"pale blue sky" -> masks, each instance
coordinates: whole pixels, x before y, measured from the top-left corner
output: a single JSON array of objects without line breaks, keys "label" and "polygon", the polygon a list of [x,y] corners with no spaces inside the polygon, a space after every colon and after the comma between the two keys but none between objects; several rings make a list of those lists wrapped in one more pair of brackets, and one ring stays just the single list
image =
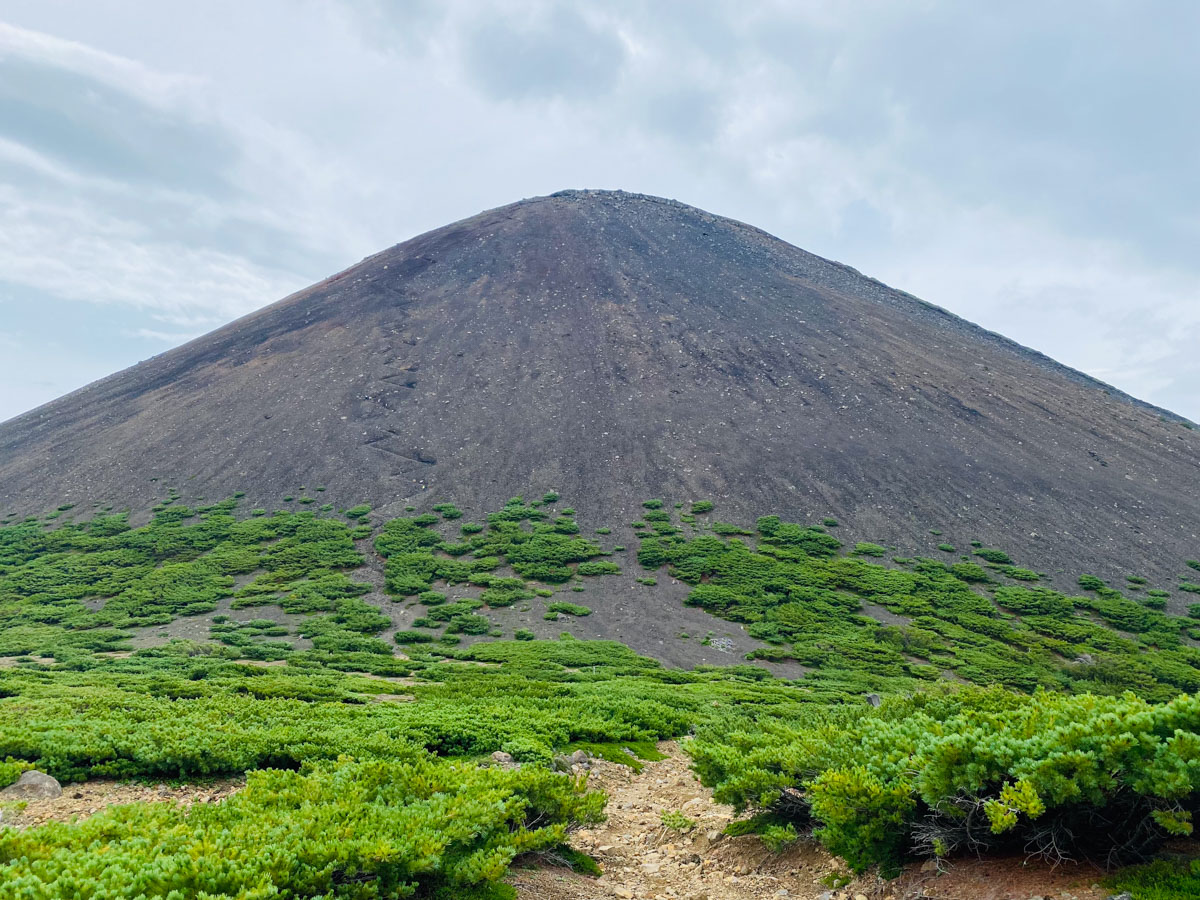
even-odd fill
[{"label": "pale blue sky", "polygon": [[755,224],[811,251],[835,258],[1161,405],[1200,420],[1200,116],[1193,98],[1200,83],[1200,2],[1074,2],[783,2],[653,2],[246,0],[0,0],[0,420],[174,345],[410,236],[492,206],[569,187],[619,188],[668,196]]}]

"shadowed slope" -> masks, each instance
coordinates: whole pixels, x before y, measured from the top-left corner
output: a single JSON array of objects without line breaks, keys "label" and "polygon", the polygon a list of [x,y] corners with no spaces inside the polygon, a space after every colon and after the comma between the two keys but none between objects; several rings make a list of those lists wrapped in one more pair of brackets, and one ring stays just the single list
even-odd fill
[{"label": "shadowed slope", "polygon": [[646,497],[714,499],[718,517],[745,521],[770,511],[805,522],[836,515],[848,537],[894,544],[902,551],[928,553],[938,540],[999,544],[1020,562],[1050,571],[1174,575],[1184,558],[1200,553],[1200,437],[1172,417],[934,307],[744,225],[673,202],[617,192],[567,192],[490,211],[416,238],[220,330],[0,425],[0,511],[40,512],[66,502],[146,506],[168,486],[211,499],[241,490],[265,505],[320,484],[343,507],[366,499],[388,512],[449,498],[471,513],[496,508],[512,494],[557,489],[576,503],[584,526],[627,524]]}]

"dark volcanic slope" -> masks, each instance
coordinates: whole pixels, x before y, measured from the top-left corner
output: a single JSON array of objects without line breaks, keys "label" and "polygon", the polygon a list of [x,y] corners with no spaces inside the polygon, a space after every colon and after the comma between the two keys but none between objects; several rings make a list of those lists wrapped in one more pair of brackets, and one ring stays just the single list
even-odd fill
[{"label": "dark volcanic slope", "polygon": [[674,202],[622,193],[568,192],[504,207],[415,238],[225,328],[0,425],[0,511],[41,512],[65,502],[145,506],[168,485],[210,500],[241,489],[265,505],[319,483],[340,506],[367,500],[388,511],[450,498],[476,515],[517,493],[559,489],[588,526],[628,523],[644,497],[712,498],[719,518],[745,521],[770,511],[808,522],[829,514],[841,519],[843,537],[891,543],[906,552],[928,552],[932,542],[980,539],[1048,571],[1175,575],[1185,557],[1200,556],[1200,437],[1175,419],[945,312],[751,228]]}]

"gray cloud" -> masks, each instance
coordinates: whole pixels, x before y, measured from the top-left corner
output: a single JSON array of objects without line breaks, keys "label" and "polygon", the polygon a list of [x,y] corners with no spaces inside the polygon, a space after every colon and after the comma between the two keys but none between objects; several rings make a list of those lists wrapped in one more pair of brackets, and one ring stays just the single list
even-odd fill
[{"label": "gray cloud", "polygon": [[521,100],[548,98],[586,98],[607,93],[618,79],[625,59],[625,49],[618,36],[608,27],[591,21],[577,9],[555,3],[546,10],[530,10],[520,15],[484,15],[467,29],[463,43],[463,62],[479,90],[496,99]]},{"label": "gray cloud", "polygon": [[230,190],[224,175],[232,166],[236,151],[224,134],[200,123],[167,114],[130,94],[85,73],[67,70],[44,61],[9,57],[0,59],[0,127],[5,137],[82,173],[139,184],[194,191],[219,196]]}]

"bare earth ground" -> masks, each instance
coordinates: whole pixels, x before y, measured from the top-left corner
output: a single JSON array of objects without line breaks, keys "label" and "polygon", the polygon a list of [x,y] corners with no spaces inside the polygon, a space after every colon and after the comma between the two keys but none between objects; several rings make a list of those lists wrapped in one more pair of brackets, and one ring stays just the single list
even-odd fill
[{"label": "bare earth ground", "polygon": [[[554,867],[515,869],[509,880],[523,900],[601,900],[612,897],[645,900],[748,900],[760,898],[792,898],[798,900],[904,900],[921,897],[942,900],[1102,900],[1111,893],[1098,886],[1101,873],[1087,865],[1049,865],[1014,859],[959,861],[942,874],[915,865],[894,882],[867,876],[831,891],[832,876],[845,873],[844,867],[814,842],[805,840],[782,854],[771,853],[756,836],[726,837],[721,832],[736,816],[732,808],[716,803],[688,768],[687,758],[672,741],[658,745],[669,758],[647,764],[639,775],[627,767],[594,760],[588,785],[608,792],[607,822],[574,835],[571,844],[595,857],[605,873],[597,879]],[[676,810],[698,824],[684,834],[662,826],[661,814]]]},{"label": "bare earth ground", "polygon": [[22,807],[16,804],[0,805],[0,822],[20,828],[32,827],[52,821],[82,820],[111,806],[142,802],[174,802],[186,806],[203,803],[216,803],[241,789],[245,781],[226,779],[207,784],[159,785],[133,784],[107,780],[95,780],[80,784],[63,784],[63,794],[59,798],[30,800]]}]

